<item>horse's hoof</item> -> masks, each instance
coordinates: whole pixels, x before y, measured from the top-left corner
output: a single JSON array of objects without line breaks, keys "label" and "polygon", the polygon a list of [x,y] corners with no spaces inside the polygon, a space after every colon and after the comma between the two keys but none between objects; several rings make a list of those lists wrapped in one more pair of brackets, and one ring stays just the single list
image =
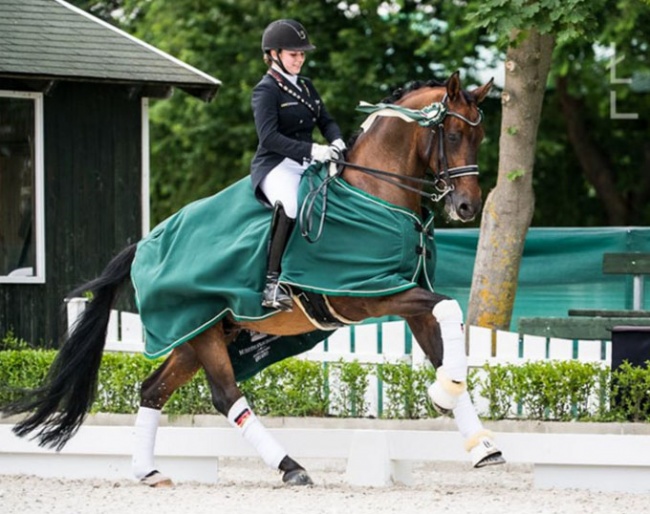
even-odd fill
[{"label": "horse's hoof", "polygon": [[486,456],[478,462],[476,463],[474,467],[477,468],[496,465],[505,464],[506,462],[500,451],[499,452],[493,453]]},{"label": "horse's hoof", "polygon": [[282,480],[285,484],[293,486],[302,486],[313,485],[313,482],[307,472],[303,469],[296,469],[284,473]]},{"label": "horse's hoof", "polygon": [[174,484],[170,478],[163,475],[158,471],[154,470],[139,481],[142,484],[154,488],[160,488],[173,487]]}]

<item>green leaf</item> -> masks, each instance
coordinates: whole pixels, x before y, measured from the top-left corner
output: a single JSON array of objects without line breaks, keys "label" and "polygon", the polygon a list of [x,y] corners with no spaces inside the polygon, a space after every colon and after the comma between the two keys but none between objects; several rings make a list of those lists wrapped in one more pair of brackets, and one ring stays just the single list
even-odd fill
[{"label": "green leaf", "polygon": [[506,176],[509,181],[514,181],[524,176],[526,172],[525,170],[521,169],[515,169],[511,171],[506,175]]}]

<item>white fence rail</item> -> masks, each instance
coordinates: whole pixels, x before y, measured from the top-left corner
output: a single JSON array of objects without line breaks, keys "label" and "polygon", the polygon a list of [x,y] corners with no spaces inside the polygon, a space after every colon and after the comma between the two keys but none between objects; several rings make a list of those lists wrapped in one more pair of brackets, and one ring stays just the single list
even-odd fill
[{"label": "white fence rail", "polygon": [[[468,330],[468,355],[470,367],[480,367],[486,364],[520,364],[527,361],[554,360],[576,360],[611,365],[611,341],[557,339],[526,335],[471,326]],[[404,362],[420,365],[425,361],[424,355],[404,321],[387,321],[379,323],[365,324],[342,328],[334,332],[330,337],[302,355],[304,359],[323,362],[334,362],[340,360],[351,362],[355,360],[365,363]],[[143,328],[138,314],[113,310],[110,315],[105,351],[142,352],[144,348]],[[81,298],[68,300],[68,327],[72,325],[83,310],[86,301]]]},{"label": "white fence rail", "polygon": [[[533,487],[547,489],[581,489],[643,493],[650,492],[650,454],[645,450],[650,444],[650,436],[647,431],[637,434],[620,426],[610,428],[601,427],[595,432],[583,424],[575,424],[570,431],[561,433],[543,432],[548,426],[538,426],[539,431],[502,431],[500,426],[495,427],[496,439],[508,462],[533,464]],[[353,427],[318,427],[310,425],[306,427],[270,427],[271,432],[293,457],[299,459],[343,459],[347,461],[345,479],[350,485],[379,487],[399,483],[412,484],[412,462],[457,462],[469,465],[460,434],[454,430],[432,427],[426,429]],[[0,424],[0,468],[3,474],[82,479],[89,478],[121,479],[131,477],[131,456],[133,452],[134,430],[132,426],[97,426],[85,424],[61,452],[55,452],[14,436],[8,424]],[[231,427],[198,427],[164,426],[159,429],[156,441],[156,458],[158,467],[177,481],[194,481],[213,484],[218,482],[220,461],[224,457],[238,458],[257,456],[252,447]],[[377,420],[364,420],[373,423]]]},{"label": "white fence rail", "polygon": [[[575,433],[520,433],[519,428],[497,433],[497,439],[509,462],[533,463],[534,485],[540,488],[570,488],[647,493],[649,489],[650,463],[647,450],[650,434],[630,435],[609,430],[596,433],[583,433],[579,426]],[[396,482],[410,483],[410,461],[467,461],[461,449],[459,432],[444,430],[374,430],[323,428],[292,429],[287,427],[272,429],[277,438],[297,457],[347,458],[346,478],[351,485],[381,486]],[[133,438],[133,427],[83,426],[78,435],[61,453],[48,451],[13,436],[8,425],[0,425],[0,467],[10,474],[28,473],[44,476],[91,477],[129,477]],[[231,428],[161,427],[156,448],[159,461],[179,480],[195,480],[212,483],[217,480],[218,459],[225,456],[248,456],[254,453]],[[610,342],[553,340],[471,327],[469,331],[469,356],[472,367],[481,366],[485,363],[516,363],[552,359],[575,359],[608,365],[611,360]],[[387,322],[342,329],[303,357],[321,362],[344,360],[373,363],[392,362],[408,362],[418,366],[424,358],[403,322]],[[138,316],[131,313],[112,312],[106,347],[109,351],[142,351],[142,329]],[[69,320],[72,324],[83,309],[83,302],[73,300],[68,305]],[[103,441],[99,451],[97,441]]]},{"label": "white fence rail", "polygon": [[[479,369],[486,364],[492,365],[519,364],[530,361],[561,360],[574,360],[599,364],[609,367],[611,360],[611,341],[582,340],[578,341],[532,336],[503,331],[497,331],[473,326],[468,328],[468,359],[470,368],[474,368],[479,379],[486,373]],[[385,321],[342,328],[332,333],[329,338],[297,357],[309,361],[328,363],[356,361],[363,364],[406,363],[416,367],[422,366],[426,361],[424,354],[404,321]],[[142,352],[144,348],[144,336],[142,324],[137,314],[113,310],[110,317],[105,351]],[[372,371],[368,377],[368,385],[365,397],[365,414],[372,416],[380,416],[385,413],[386,398],[384,385]],[[69,327],[83,311],[85,303],[84,299],[71,299],[68,304]],[[475,392],[473,396],[479,414],[485,414],[488,409],[488,401]],[[336,375],[332,374],[330,378],[330,390],[338,389]],[[512,411],[522,410],[520,406],[513,405]],[[598,403],[598,399],[593,400],[594,408]],[[333,405],[331,414],[337,414]]]}]

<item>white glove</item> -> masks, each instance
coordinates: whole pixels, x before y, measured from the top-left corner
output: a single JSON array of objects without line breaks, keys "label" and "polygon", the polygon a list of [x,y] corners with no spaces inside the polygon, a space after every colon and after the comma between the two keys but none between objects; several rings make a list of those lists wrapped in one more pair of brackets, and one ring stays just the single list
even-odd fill
[{"label": "white glove", "polygon": [[335,140],[330,144],[330,148],[332,151],[332,158],[340,161],[343,157],[343,151],[347,148],[345,142],[340,138]]},{"label": "white glove", "polygon": [[342,154],[343,151],[347,149],[347,147],[345,143],[342,139],[338,138],[331,143],[331,147],[332,146],[338,149]]},{"label": "white glove", "polygon": [[325,162],[333,158],[333,151],[332,147],[325,145],[314,143],[312,146],[311,155],[312,161],[321,162]]}]

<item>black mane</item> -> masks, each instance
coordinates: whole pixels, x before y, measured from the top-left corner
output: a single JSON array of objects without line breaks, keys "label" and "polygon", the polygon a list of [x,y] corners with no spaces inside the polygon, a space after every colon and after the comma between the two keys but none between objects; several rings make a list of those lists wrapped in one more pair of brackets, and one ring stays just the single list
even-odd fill
[{"label": "black mane", "polygon": [[382,100],[381,103],[395,103],[409,93],[410,93],[423,87],[444,87],[445,83],[433,79],[426,81],[415,81],[408,83],[404,86],[396,89],[387,97]]}]

